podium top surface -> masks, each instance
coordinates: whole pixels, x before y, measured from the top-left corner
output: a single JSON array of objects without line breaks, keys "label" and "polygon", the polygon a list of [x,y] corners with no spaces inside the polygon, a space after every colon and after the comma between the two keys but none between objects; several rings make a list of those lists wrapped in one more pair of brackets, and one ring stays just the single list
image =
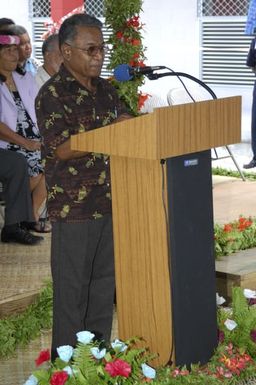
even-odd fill
[{"label": "podium top surface", "polygon": [[151,113],[106,126],[98,129],[75,135],[71,137],[71,149],[76,150],[108,154],[112,156],[122,156],[134,158],[149,159],[162,159],[205,150],[212,148],[241,142],[241,96],[231,97],[172,106],[157,108]]}]

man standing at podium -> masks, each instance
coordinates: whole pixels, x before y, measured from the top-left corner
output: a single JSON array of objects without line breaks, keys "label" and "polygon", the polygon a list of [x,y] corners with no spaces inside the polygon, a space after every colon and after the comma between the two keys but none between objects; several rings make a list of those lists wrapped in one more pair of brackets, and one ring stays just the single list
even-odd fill
[{"label": "man standing at podium", "polygon": [[82,330],[89,330],[94,333],[97,339],[109,340],[111,331],[114,293],[114,271],[111,206],[109,160],[106,155],[70,150],[70,136],[82,132],[98,128],[111,123],[126,119],[131,117],[117,95],[115,88],[107,81],[99,77],[106,50],[101,29],[103,25],[97,18],[85,14],[75,14],[64,21],[59,31],[59,40],[63,63],[58,73],[51,78],[40,90],[36,103],[38,123],[44,139],[43,153],[46,161],[46,172],[49,189],[49,215],[53,225],[52,230],[51,263],[54,295],[53,320],[52,359],[56,356],[56,348],[61,345],[76,345],[76,333]]}]

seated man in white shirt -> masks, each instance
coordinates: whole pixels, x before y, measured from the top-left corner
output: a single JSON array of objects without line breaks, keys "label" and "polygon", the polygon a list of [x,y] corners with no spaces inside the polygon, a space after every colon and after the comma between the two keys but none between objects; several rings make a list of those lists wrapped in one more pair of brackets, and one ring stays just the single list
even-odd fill
[{"label": "seated man in white shirt", "polygon": [[39,88],[56,73],[57,73],[62,62],[62,57],[61,53],[59,49],[59,41],[58,34],[53,34],[48,37],[43,43],[42,48],[42,53],[44,61],[42,66],[39,67],[35,78]]}]

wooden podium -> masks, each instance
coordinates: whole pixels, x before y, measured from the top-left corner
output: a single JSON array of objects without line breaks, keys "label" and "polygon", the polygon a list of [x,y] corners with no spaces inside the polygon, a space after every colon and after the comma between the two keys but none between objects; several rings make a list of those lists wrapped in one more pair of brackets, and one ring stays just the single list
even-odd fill
[{"label": "wooden podium", "polygon": [[152,113],[76,135],[71,138],[72,149],[106,154],[110,154],[115,260],[119,338],[124,340],[134,336],[143,337],[151,351],[160,355],[156,365],[163,365],[171,361],[181,365],[209,361],[217,342],[216,306],[212,197],[211,162],[210,148],[241,142],[241,96],[232,97],[169,107],[158,108]]}]

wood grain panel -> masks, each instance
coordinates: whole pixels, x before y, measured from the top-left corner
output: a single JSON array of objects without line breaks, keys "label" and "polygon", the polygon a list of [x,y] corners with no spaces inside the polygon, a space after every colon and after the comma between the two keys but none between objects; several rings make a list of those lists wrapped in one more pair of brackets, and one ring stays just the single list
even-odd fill
[{"label": "wood grain panel", "polygon": [[159,142],[158,149],[160,158],[164,158],[174,156],[206,150],[211,148],[241,142],[241,97],[231,97],[227,98],[173,106],[170,110],[168,107],[155,110],[157,117],[157,125],[159,128],[158,134]]},{"label": "wood grain panel", "polygon": [[166,223],[162,198],[162,173],[160,162],[116,157],[111,157],[111,171],[112,189],[113,209],[116,273],[118,324],[120,339],[126,339],[136,335],[144,338],[151,351],[160,355],[158,364],[165,364],[169,361],[172,349],[172,329],[169,266],[168,268],[168,249]]},{"label": "wood grain panel", "polygon": [[71,148],[74,149],[84,151],[89,151],[93,150],[95,152],[123,156],[150,159],[157,159],[157,152],[156,144],[157,142],[155,116],[154,114],[149,114],[143,116],[131,119],[121,122],[103,127],[95,130],[80,134],[71,137]]},{"label": "wood grain panel", "polygon": [[144,159],[161,159],[204,150],[233,143],[237,143],[241,141],[241,96],[232,97],[166,107],[158,108],[152,113],[77,135],[71,137],[71,148],[76,150],[91,151],[107,154]]}]

